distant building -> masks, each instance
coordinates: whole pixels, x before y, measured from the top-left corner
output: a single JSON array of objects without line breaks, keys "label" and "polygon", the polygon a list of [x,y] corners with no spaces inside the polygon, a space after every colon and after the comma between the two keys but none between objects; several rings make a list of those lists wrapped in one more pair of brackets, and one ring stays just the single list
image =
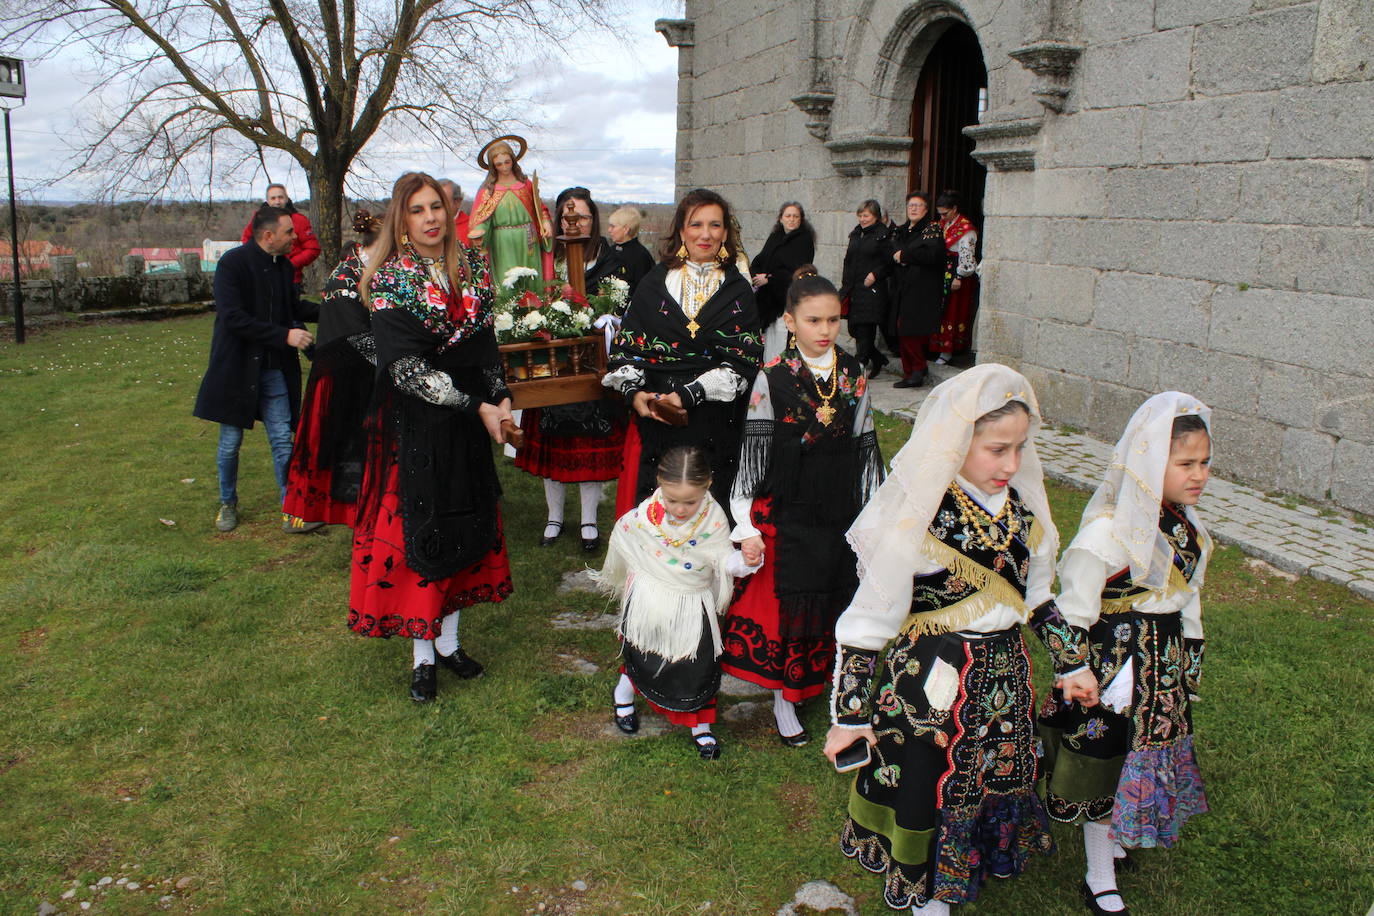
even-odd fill
[{"label": "distant building", "polygon": [[[19,272],[22,277],[50,268],[49,257],[57,255],[73,255],[73,248],[57,245],[47,241],[25,241],[20,244],[19,257]],[[9,278],[13,276],[13,249],[9,241],[0,241],[0,277]]]},{"label": "distant building", "polygon": [[201,251],[202,265],[202,270],[208,272],[214,270],[217,263],[224,253],[240,244],[237,240],[225,241],[216,241],[207,238],[203,240]]},{"label": "distant building", "polygon": [[150,272],[157,270],[180,269],[180,263],[179,259],[182,254],[201,254],[201,250],[193,247],[154,247],[150,248],[131,248],[128,254],[136,256],[141,256],[144,260],[146,270]]}]

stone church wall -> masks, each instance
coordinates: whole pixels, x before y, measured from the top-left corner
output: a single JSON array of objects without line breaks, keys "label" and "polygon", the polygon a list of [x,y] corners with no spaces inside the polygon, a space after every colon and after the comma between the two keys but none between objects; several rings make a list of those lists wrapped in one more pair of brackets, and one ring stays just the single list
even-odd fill
[{"label": "stone church wall", "polygon": [[759,250],[782,200],[802,200],[820,235],[819,266],[836,278],[856,205],[867,196],[898,207],[905,192],[912,95],[925,53],[948,21],[963,21],[977,33],[989,73],[989,109],[970,131],[988,173],[981,310],[976,336],[979,359],[1005,361],[1029,375],[1050,418],[1113,440],[1138,402],[1154,391],[1175,388],[1197,394],[1215,409],[1218,471],[1255,484],[1374,513],[1374,4],[1364,0],[1021,0],[899,3],[874,0],[687,0],[685,24],[664,33],[680,47],[678,188],[715,187],[737,206],[750,253]]}]

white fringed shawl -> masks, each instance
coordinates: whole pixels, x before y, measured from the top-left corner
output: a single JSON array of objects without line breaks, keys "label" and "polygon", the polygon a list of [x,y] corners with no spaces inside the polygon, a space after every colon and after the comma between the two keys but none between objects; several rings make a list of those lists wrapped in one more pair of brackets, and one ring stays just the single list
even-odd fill
[{"label": "white fringed shawl", "polygon": [[[705,514],[691,541],[679,547],[670,546],[650,520],[650,507],[662,501],[658,489],[643,502],[618,520],[610,536],[605,565],[591,576],[603,592],[621,598],[621,616],[616,632],[638,649],[675,661],[693,657],[701,640],[703,615],[710,623],[716,656],[722,651],[717,617],[727,606],[733,593],[733,576],[726,561],[733,551],[727,517],[708,493],[699,512]],[[680,538],[697,521],[696,517],[678,527],[662,522],[663,532]]]}]

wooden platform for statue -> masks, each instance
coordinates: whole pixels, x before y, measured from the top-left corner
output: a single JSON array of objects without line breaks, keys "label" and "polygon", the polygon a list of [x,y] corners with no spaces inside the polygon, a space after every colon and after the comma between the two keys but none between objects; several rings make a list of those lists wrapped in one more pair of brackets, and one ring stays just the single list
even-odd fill
[{"label": "wooden platform for statue", "polygon": [[512,394],[512,407],[519,409],[560,405],[600,399],[607,392],[600,383],[606,369],[605,343],[602,334],[585,337],[503,344],[499,348],[506,379]]}]

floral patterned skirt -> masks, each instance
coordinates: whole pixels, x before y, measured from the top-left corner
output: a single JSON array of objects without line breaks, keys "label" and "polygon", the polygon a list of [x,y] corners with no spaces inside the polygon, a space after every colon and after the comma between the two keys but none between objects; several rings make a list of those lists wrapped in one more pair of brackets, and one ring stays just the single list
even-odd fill
[{"label": "floral patterned skirt", "polygon": [[1202,778],[1194,755],[1190,703],[1185,678],[1186,659],[1180,614],[1129,613],[1105,616],[1090,631],[1093,670],[1106,688],[1118,674],[1126,677],[1127,665],[1133,678],[1131,706],[1121,715],[1101,705],[1086,710],[1077,704],[1066,706],[1057,691],[1048,696],[1039,718],[1046,744],[1048,779],[1047,806],[1052,818],[1066,822],[1112,818],[1112,835],[1124,848],[1172,847],[1188,817],[1208,811]]},{"label": "floral patterned skirt", "polygon": [[543,416],[545,411],[558,408],[533,408],[522,411],[521,427],[525,434],[525,444],[516,453],[514,463],[516,467],[536,476],[566,483],[615,480],[621,475],[624,456],[626,421],[622,407],[612,414],[609,431],[566,435],[553,435],[546,431]]},{"label": "floral patterned skirt", "polygon": [[952,904],[974,901],[988,876],[1013,877],[1025,869],[1031,854],[1053,851],[1048,818],[1036,792],[1039,767],[1028,656],[1018,627],[975,639],[951,634],[896,638],[875,679],[873,727],[878,740],[871,762],[857,773],[840,839],[841,851],[869,870],[884,875],[884,901],[895,910],[937,899]]},{"label": "floral patterned skirt", "polygon": [[354,533],[351,570],[349,628],[362,635],[376,637],[399,636],[420,639],[435,639],[439,636],[441,618],[456,610],[480,603],[500,603],[514,591],[498,509],[497,537],[488,552],[472,566],[444,579],[428,580],[407,566],[402,516],[399,510],[398,465],[392,462],[387,472],[381,502],[375,514],[359,517]]}]

